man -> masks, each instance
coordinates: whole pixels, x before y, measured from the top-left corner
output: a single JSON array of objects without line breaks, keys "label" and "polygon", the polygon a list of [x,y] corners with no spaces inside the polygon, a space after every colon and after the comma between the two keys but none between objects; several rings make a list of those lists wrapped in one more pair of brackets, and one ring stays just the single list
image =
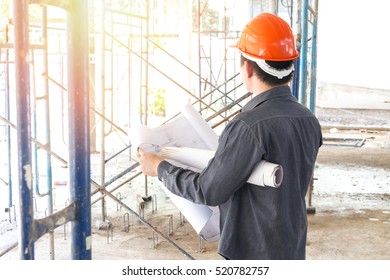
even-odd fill
[{"label": "man", "polygon": [[[137,157],[144,174],[158,177],[170,191],[196,203],[220,207],[220,239],[218,252],[224,259],[305,259],[305,253],[307,230],[307,218],[305,197],[319,148],[322,143],[321,127],[316,117],[293,97],[289,86],[294,70],[294,59],[299,56],[295,48],[295,41],[289,25],[282,19],[274,15],[265,13],[256,17],[247,24],[236,47],[241,53],[241,74],[244,84],[248,91],[253,93],[251,100],[242,108],[242,112],[230,121],[220,136],[218,149],[206,168],[199,173],[177,167],[171,164],[158,155],[146,153],[142,150],[138,152]],[[261,187],[246,182],[256,164],[262,160],[282,165],[284,172],[283,181],[279,188]]]}]

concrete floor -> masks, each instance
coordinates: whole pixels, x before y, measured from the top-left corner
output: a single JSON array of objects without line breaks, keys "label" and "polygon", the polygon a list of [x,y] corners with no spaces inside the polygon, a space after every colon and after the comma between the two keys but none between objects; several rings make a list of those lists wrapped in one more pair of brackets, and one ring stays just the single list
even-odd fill
[{"label": "concrete floor", "polygon": [[[381,259],[390,260],[390,131],[366,128],[349,130],[334,129],[329,118],[323,136],[333,138],[363,138],[366,142],[360,147],[351,146],[346,142],[340,142],[341,145],[333,146],[328,141],[320,150],[314,174],[315,179],[311,200],[315,214],[308,215],[309,224],[307,248],[307,259]],[[163,235],[154,236],[151,228],[143,224],[133,215],[129,216],[130,231],[125,231],[124,219],[126,211],[108,197],[106,200],[108,220],[113,224],[113,233],[98,229],[97,225],[101,220],[101,201],[96,202],[92,207],[92,249],[93,259],[190,259],[220,259],[216,251],[218,243],[201,242],[191,225],[181,218],[179,211],[157,184],[155,180],[149,180],[148,194],[157,196],[157,212],[153,209],[151,201],[145,204],[144,218]],[[130,184],[126,184],[115,192],[115,196],[119,191],[124,203],[138,213],[136,196],[145,194],[143,175]],[[8,213],[0,213],[0,253],[17,240],[17,222],[8,222]],[[55,232],[55,259],[70,259],[69,251],[70,245],[68,226],[57,228]],[[35,243],[35,259],[49,259],[49,247],[48,237],[44,236]],[[58,211],[64,206],[67,195],[67,186],[57,186],[55,192],[55,207]],[[128,161],[125,157],[116,161],[108,170],[107,178],[128,167]],[[0,259],[19,259],[18,249],[14,248],[4,255]],[[44,216],[45,208],[44,200],[38,199],[37,217]],[[99,161],[99,155],[92,155],[93,162]],[[99,168],[93,163],[92,174]],[[169,226],[171,218],[173,223],[171,229]],[[96,195],[91,201],[97,200]]]}]

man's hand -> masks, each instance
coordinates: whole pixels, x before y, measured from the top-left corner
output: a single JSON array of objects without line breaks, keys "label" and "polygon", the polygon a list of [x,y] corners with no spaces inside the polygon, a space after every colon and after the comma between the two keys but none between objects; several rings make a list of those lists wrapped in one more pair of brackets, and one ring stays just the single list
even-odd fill
[{"label": "man's hand", "polygon": [[140,164],[141,170],[145,175],[152,176],[157,176],[158,168],[158,166],[164,159],[160,156],[156,154],[144,152],[141,148],[138,148],[137,153],[137,160]]}]

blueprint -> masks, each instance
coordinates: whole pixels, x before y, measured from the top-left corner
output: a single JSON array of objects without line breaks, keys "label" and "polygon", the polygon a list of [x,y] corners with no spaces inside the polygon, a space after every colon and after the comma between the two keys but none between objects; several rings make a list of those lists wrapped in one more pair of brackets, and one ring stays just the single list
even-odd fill
[{"label": "blueprint", "polygon": [[[218,145],[218,136],[191,104],[187,104],[182,110],[180,115],[172,120],[157,127],[152,128],[139,124],[132,125],[129,131],[129,136],[133,149],[142,148],[145,152],[160,153],[165,159],[178,166],[196,171],[199,171],[206,167],[209,160],[213,157]],[[160,184],[162,188],[196,231],[203,239],[212,242],[219,240],[220,235],[219,222],[219,208],[205,205],[197,204],[171,193],[161,182]],[[283,170],[281,166],[263,161],[262,160],[254,170],[248,182],[260,186],[279,187],[283,177]]]}]

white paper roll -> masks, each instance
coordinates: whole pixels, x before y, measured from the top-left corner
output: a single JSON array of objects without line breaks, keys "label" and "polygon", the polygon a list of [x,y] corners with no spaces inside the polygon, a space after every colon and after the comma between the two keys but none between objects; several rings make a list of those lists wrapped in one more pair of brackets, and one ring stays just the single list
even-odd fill
[{"label": "white paper roll", "polygon": [[266,161],[262,160],[254,169],[251,174],[247,182],[253,184],[261,186],[265,186],[278,188],[281,184],[283,179],[283,169],[281,165],[270,163]]},{"label": "white paper roll", "polygon": [[[210,160],[214,155],[216,151],[213,151],[202,149],[183,147],[165,147],[161,149],[160,155],[167,159],[170,159],[181,163],[188,166],[194,167],[200,170],[204,169],[207,165]],[[255,185],[273,187],[278,188],[282,182],[283,178],[283,171],[282,166],[264,161],[263,159],[254,169],[252,173],[247,182]]]},{"label": "white paper roll", "polygon": [[210,150],[193,148],[183,147],[165,147],[161,149],[160,155],[167,159],[171,159],[181,163],[187,166],[190,166],[200,170],[204,169],[207,165],[209,161],[214,155],[215,151]]}]

